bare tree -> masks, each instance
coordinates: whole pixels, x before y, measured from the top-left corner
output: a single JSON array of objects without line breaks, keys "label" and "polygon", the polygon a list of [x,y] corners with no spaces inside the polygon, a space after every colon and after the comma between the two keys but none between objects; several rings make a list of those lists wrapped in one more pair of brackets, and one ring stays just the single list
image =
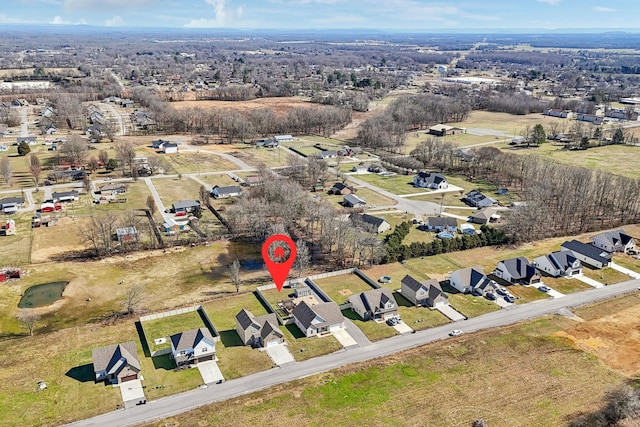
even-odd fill
[{"label": "bare tree", "polygon": [[12,166],[10,161],[8,157],[3,157],[0,161],[0,173],[3,177],[8,186],[9,184],[10,186],[10,182],[12,174]]},{"label": "bare tree", "polygon": [[199,189],[199,196],[201,201],[203,205],[208,206],[209,206],[210,202],[210,194],[206,187],[202,184]]},{"label": "bare tree", "polygon": [[97,255],[107,255],[111,254],[113,247],[113,238],[118,220],[117,216],[111,212],[106,213],[108,214],[98,216],[93,215],[88,223],[81,225],[78,229],[81,238],[91,246]]},{"label": "bare tree", "polygon": [[125,294],[125,298],[123,302],[124,312],[127,316],[133,314],[139,310],[143,302],[145,297],[144,288],[142,285],[131,285],[127,290]]},{"label": "bare tree", "polygon": [[239,292],[240,287],[241,283],[240,268],[240,263],[239,261],[236,257],[231,264],[229,266],[230,276],[231,280],[234,285],[236,289],[236,292]]},{"label": "bare tree", "polygon": [[70,135],[65,143],[61,145],[59,150],[67,162],[69,162],[72,166],[77,165],[82,165],[86,159],[89,149],[87,141],[82,138],[78,135]]},{"label": "bare tree", "polygon": [[16,318],[28,331],[30,336],[34,336],[34,331],[37,323],[40,319],[40,315],[37,314],[34,310],[30,309],[21,309],[16,316]]},{"label": "bare tree", "polygon": [[117,143],[115,147],[116,151],[117,158],[121,164],[123,177],[125,174],[125,166],[129,166],[131,170],[133,164],[133,160],[135,157],[135,150],[133,145],[129,142],[121,142],[123,141]]},{"label": "bare tree", "polygon": [[106,165],[109,160],[109,155],[107,151],[105,150],[101,150],[98,155],[98,159],[101,164],[102,162],[103,167]]},{"label": "bare tree", "polygon": [[151,214],[154,214],[156,209],[156,205],[155,198],[151,195],[150,194],[147,198],[146,203],[147,208],[151,211]]},{"label": "bare tree", "polygon": [[39,159],[35,154],[31,154],[29,158],[29,171],[32,176],[33,176],[36,189],[37,191],[38,187],[38,181],[40,174],[41,176],[42,169],[41,164]]},{"label": "bare tree", "polygon": [[89,159],[88,164],[88,166],[92,173],[96,173],[95,172],[99,167],[99,160],[94,156],[93,156]]},{"label": "bare tree", "polygon": [[300,238],[296,243],[296,258],[294,261],[294,267],[297,271],[299,278],[304,271],[310,266],[311,260],[308,245]]}]

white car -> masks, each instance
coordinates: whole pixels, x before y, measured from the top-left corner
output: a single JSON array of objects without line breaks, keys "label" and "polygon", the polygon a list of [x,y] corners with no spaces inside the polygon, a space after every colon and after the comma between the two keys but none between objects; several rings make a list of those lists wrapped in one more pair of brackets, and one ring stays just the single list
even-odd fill
[{"label": "white car", "polygon": [[449,334],[449,336],[459,336],[463,334],[463,332],[462,330],[454,329],[456,330],[452,330]]}]

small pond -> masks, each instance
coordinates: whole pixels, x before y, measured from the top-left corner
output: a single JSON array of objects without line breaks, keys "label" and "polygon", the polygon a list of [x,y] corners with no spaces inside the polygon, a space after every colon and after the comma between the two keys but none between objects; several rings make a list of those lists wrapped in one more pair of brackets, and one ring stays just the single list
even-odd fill
[{"label": "small pond", "polygon": [[35,308],[49,305],[62,298],[63,291],[69,282],[52,282],[33,286],[28,288],[24,293],[18,304],[18,308]]}]

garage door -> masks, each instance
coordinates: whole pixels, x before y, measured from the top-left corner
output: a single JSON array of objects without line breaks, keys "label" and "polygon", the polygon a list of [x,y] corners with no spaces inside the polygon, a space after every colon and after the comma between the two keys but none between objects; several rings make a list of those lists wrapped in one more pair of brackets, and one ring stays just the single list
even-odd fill
[{"label": "garage door", "polygon": [[133,375],[131,375],[123,377],[121,381],[124,382],[133,380],[137,379],[137,375],[135,374]]},{"label": "garage door", "polygon": [[210,356],[203,356],[199,358],[198,359],[199,362],[210,361],[214,360],[213,357],[213,355],[208,355]]},{"label": "garage door", "polygon": [[332,331],[339,330],[343,328],[343,325],[341,324],[335,324],[330,326],[330,331]]},{"label": "garage door", "polygon": [[266,347],[271,347],[280,344],[280,340],[274,339],[276,340],[271,340],[266,342]]}]

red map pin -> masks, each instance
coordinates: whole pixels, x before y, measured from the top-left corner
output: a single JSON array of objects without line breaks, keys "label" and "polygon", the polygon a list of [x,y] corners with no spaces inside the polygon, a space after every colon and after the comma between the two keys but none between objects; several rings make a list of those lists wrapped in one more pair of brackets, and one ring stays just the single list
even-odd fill
[{"label": "red map pin", "polygon": [[[279,292],[281,290],[296,257],[296,247],[292,239],[285,235],[281,234],[276,234],[268,238],[262,246],[262,255],[265,263]],[[285,251],[282,246],[275,247],[274,256],[275,260],[270,258],[269,249],[274,242],[282,242],[288,247],[290,254],[288,259],[284,260],[285,256]]]}]

